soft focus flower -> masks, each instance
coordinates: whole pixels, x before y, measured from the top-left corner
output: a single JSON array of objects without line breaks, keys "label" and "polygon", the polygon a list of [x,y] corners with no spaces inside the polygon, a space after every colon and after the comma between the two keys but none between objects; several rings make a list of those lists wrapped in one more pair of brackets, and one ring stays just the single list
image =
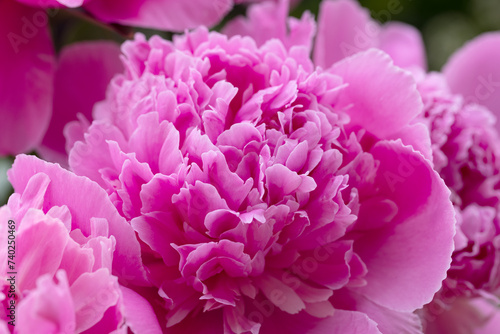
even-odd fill
[{"label": "soft focus flower", "polygon": [[[131,228],[118,214],[102,189],[91,181],[33,157],[20,155],[16,160],[9,174],[9,178],[17,192],[10,197],[8,204],[0,208],[0,218],[6,223],[1,225],[0,234],[4,243],[0,251],[3,257],[7,258],[7,240],[14,240],[15,254],[11,262],[4,261],[0,271],[2,286],[2,312],[0,316],[1,333],[13,332],[22,334],[44,333],[127,333],[127,327],[137,333],[162,333],[150,305],[134,291],[119,284],[118,279],[127,284],[147,285],[139,253],[139,245]],[[15,300],[15,327],[6,324],[12,320],[8,314],[11,300]],[[7,238],[11,233],[6,221],[15,223],[15,239]],[[10,281],[12,271],[16,271],[14,282]]]},{"label": "soft focus flower", "polygon": [[[33,150],[41,141],[49,124],[52,108],[53,77],[55,69],[55,57],[47,24],[41,27],[34,27],[22,28],[26,25],[25,21],[40,12],[45,19],[45,13],[10,0],[0,0],[0,12],[7,13],[0,21],[0,33],[3,37],[0,41],[0,89],[1,93],[0,102],[0,155],[12,155]],[[29,38],[22,36],[23,31]]]},{"label": "soft focus flower", "polygon": [[[106,23],[115,23],[175,31],[181,31],[201,25],[213,26],[218,23],[233,6],[233,0],[193,0],[189,1],[171,0],[136,0],[132,1],[84,0],[0,0],[0,12],[7,13],[0,23],[0,34],[5,37],[0,43],[0,89],[2,93],[0,100],[1,121],[0,126],[0,156],[30,152],[37,149],[45,135],[42,151],[42,155],[49,160],[65,163],[66,155],[63,148],[62,127],[69,121],[73,120],[76,114],[72,109],[87,110],[84,114],[90,114],[91,108],[86,108],[104,97],[101,82],[106,86],[110,78],[106,75],[116,73],[115,69],[120,66],[120,61],[107,62],[112,56],[117,54],[113,47],[90,43],[85,46],[72,46],[70,51],[63,53],[59,73],[55,74],[57,64],[49,30],[49,19],[58,13],[59,8],[66,7],[73,8],[82,6],[96,18]],[[69,108],[68,95],[76,99]],[[78,63],[87,71],[79,70],[73,66]],[[86,83],[84,91],[80,90],[82,83]],[[66,108],[61,114],[61,106],[64,104]],[[53,105],[55,109],[50,126]],[[96,65],[100,68],[87,70]]]},{"label": "soft focus flower", "polygon": [[32,6],[45,8],[50,7],[64,7],[73,8],[82,7],[93,16],[100,21],[107,23],[119,23],[124,25],[144,27],[172,31],[181,31],[201,25],[206,25],[211,26],[217,24],[233,6],[233,0],[193,0],[189,1],[173,0],[133,0],[129,1],[105,0],[16,0],[22,3]]},{"label": "soft focus flower", "polygon": [[451,190],[457,213],[457,234],[452,265],[442,289],[422,313],[427,324],[426,333],[456,332],[461,333],[489,333],[500,325],[500,311],[495,305],[500,305],[500,223],[499,219],[500,205],[500,138],[495,115],[499,115],[498,96],[499,76],[493,65],[500,53],[500,35],[496,33],[480,36],[451,57],[442,74],[429,74],[420,80],[419,86],[425,106],[422,121],[429,125],[432,137],[435,169],[439,172]]},{"label": "soft focus flower", "polygon": [[105,89],[111,78],[115,73],[121,72],[123,68],[119,61],[119,48],[115,43],[102,41],[86,42],[77,43],[64,48],[58,57],[55,56],[48,28],[48,17],[44,10],[31,8],[9,0],[0,1],[0,10],[10,13],[0,23],[0,30],[6,37],[0,43],[2,61],[0,65],[0,88],[2,92],[0,99],[0,155],[11,155],[38,150],[44,158],[67,165],[67,156],[64,145],[63,129],[66,123],[76,119],[77,114],[90,120],[93,103],[104,99]]},{"label": "soft focus flower", "polygon": [[289,0],[280,0],[278,1],[266,1],[260,4],[249,6],[246,13],[247,17],[240,16],[233,19],[224,26],[222,32],[229,37],[237,35],[253,37],[258,46],[263,45],[266,41],[272,38],[280,39],[287,48],[299,45],[303,45],[312,50],[312,42],[315,34],[316,24],[313,16],[310,12],[306,11],[300,20],[289,16]]},{"label": "soft focus flower", "polygon": [[[426,63],[422,39],[417,29],[404,23],[396,22],[389,22],[383,25],[371,19],[369,11],[361,7],[356,0],[326,0],[321,2],[319,11],[317,32],[314,43],[314,59],[315,65],[327,68],[336,62],[354,54],[372,48],[378,48],[389,54],[396,65],[405,68],[417,67],[424,68]],[[300,20],[288,17],[289,5],[289,0],[281,0],[277,3],[267,2],[250,6],[247,12],[247,17],[238,17],[229,22],[224,28],[224,32],[229,36],[239,35],[253,37],[260,45],[272,38],[279,38],[286,46],[299,45],[311,45],[314,35],[314,20],[311,14],[306,11]]]},{"label": "soft focus flower", "polygon": [[92,41],[90,42],[80,42],[64,47],[58,56],[57,67],[54,77],[54,84],[52,118],[46,133],[41,143],[37,148],[37,152],[46,160],[59,163],[63,166],[67,166],[67,153],[63,131],[66,124],[77,119],[89,123],[92,119],[92,111],[94,103],[104,100],[107,86],[114,75],[123,71],[123,66],[119,59],[120,51],[118,44],[110,41]]},{"label": "soft focus flower", "polygon": [[314,70],[306,45],[287,48],[277,39],[258,47],[251,38],[230,38],[201,28],[168,42],[156,36],[147,41],[141,34],[124,46],[126,72],[112,79],[106,100],[96,105],[93,124],[71,123],[67,128],[70,169],[101,184],[120,213],[129,221],[141,240],[142,256],[149,278],[158,291],[156,300],[163,304],[167,333],[276,333],[419,333],[420,321],[412,312],[431,300],[448,270],[453,246],[454,215],[447,188],[422,155],[396,139],[422,110],[421,100],[411,75],[394,66],[388,55],[373,49],[336,63],[329,71]]}]

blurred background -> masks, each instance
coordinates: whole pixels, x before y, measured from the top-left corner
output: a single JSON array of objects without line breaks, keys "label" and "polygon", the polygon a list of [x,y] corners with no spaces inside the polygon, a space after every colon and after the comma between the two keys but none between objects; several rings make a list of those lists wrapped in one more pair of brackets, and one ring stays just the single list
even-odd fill
[{"label": "blurred background", "polygon": [[[422,33],[427,51],[429,70],[439,70],[453,52],[467,41],[486,31],[500,30],[500,0],[358,0],[362,5],[370,10],[372,17],[382,22],[389,20],[403,21],[417,27]],[[144,29],[134,29],[116,25],[106,26],[90,19],[80,11],[74,10],[60,10],[51,20],[52,31],[56,50],[60,50],[65,45],[84,40],[109,39],[120,43],[133,36],[134,32],[140,31],[149,36],[157,33],[165,38],[172,38],[170,33]],[[13,157],[0,158],[0,206],[5,203],[12,190],[6,178],[6,172],[12,164]],[[292,10],[291,15],[299,17],[304,11],[308,10],[317,15],[321,0],[303,0]],[[227,18],[245,13],[245,6],[236,6]],[[397,13],[393,14],[389,13],[388,8],[398,8]],[[214,29],[224,26],[223,22]]]}]

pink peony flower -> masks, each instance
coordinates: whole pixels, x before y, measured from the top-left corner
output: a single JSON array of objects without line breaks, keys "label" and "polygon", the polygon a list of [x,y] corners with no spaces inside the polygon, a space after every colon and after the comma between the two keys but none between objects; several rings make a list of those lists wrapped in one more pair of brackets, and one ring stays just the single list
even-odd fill
[{"label": "pink peony flower", "polygon": [[[139,245],[130,226],[120,217],[102,189],[95,183],[33,157],[21,155],[17,158],[8,176],[16,191],[10,198],[8,204],[0,208],[0,216],[3,222],[0,232],[4,245],[0,250],[1,255],[7,260],[7,240],[13,240],[14,257],[11,262],[3,261],[1,266],[2,312],[0,316],[0,332],[5,333],[106,333],[127,333],[127,328],[136,333],[162,333],[150,304],[132,290],[119,284],[118,279],[127,284],[147,284],[140,258]],[[10,317],[9,308],[11,301],[15,301],[15,317]],[[15,328],[10,322],[15,319]]]},{"label": "pink peony flower", "polygon": [[[426,67],[425,53],[423,49],[423,41],[417,29],[411,26],[398,22],[390,22],[382,25],[371,19],[369,11],[361,7],[356,0],[326,0],[320,3],[317,32],[314,43],[314,63],[326,69],[336,62],[360,52],[373,48],[378,48],[389,54],[396,65],[405,68],[417,67],[422,68]],[[253,37],[260,45],[272,38],[280,39],[286,46],[299,45],[312,45],[315,31],[315,24],[312,15],[306,11],[301,20],[288,17],[289,5],[289,0],[280,0],[279,3],[268,2],[251,6],[247,12],[247,17],[238,17],[229,22],[224,28],[224,32],[229,36],[239,35]],[[391,6],[392,12],[398,12],[400,8]]]},{"label": "pink peony flower", "polygon": [[[424,124],[430,133],[432,151],[428,152],[426,147],[419,146],[416,140],[409,142],[429,158],[452,192],[458,223],[453,261],[442,289],[420,314],[424,320],[426,333],[493,333],[500,325],[500,312],[493,306],[499,304],[500,225],[499,220],[500,149],[498,127],[495,116],[500,113],[500,73],[497,65],[500,54],[500,37],[498,33],[485,34],[470,43],[452,57],[441,73],[425,73],[425,53],[421,37],[416,29],[399,23],[389,23],[382,26],[370,18],[368,11],[362,8],[353,0],[323,1],[320,11],[317,34],[314,49],[314,59],[318,65],[328,67],[336,61],[371,47],[377,47],[387,52],[397,64],[411,71],[417,81],[424,105],[422,113],[412,121],[413,125]],[[226,28],[229,34],[240,34],[263,38],[262,43],[268,38],[258,28],[267,17],[254,14],[243,20],[246,29],[234,29],[232,22]],[[274,29],[283,26],[287,16],[278,19]],[[257,4],[250,13],[257,13],[265,7]],[[288,41],[284,36],[275,33],[273,37]],[[409,134],[401,133],[404,141]]]},{"label": "pink peony flower", "polygon": [[410,123],[422,110],[421,100],[411,75],[394,66],[388,55],[373,49],[337,63],[327,71],[314,69],[306,46],[286,47],[277,39],[258,47],[251,38],[230,38],[201,28],[168,42],[156,36],[147,41],[141,34],[123,46],[126,71],[111,81],[106,100],[95,105],[93,124],[71,123],[66,129],[70,167],[76,174],[89,177],[103,187],[121,215],[126,218],[139,236],[148,277],[157,290],[156,301],[162,302],[166,333],[273,333],[277,331],[291,333],[419,333],[421,321],[412,312],[431,300],[449,268],[453,246],[454,215],[447,188],[422,155],[394,137],[410,128]]}]

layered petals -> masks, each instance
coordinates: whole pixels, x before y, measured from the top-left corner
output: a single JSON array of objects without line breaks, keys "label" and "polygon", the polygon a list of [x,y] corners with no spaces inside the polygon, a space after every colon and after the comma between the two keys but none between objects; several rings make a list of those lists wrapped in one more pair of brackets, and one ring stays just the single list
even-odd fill
[{"label": "layered petals", "polygon": [[[409,333],[419,332],[418,318],[410,313],[430,301],[442,282],[451,261],[455,219],[447,188],[424,157],[409,145],[428,143],[428,133],[413,123],[423,106],[411,75],[394,66],[388,54],[371,49],[336,64],[329,70],[315,69],[304,47],[287,47],[277,38],[259,46],[250,37],[228,37],[201,28],[169,41],[154,37],[147,41],[141,34],[123,46],[126,71],[112,79],[106,99],[95,107],[93,125],[81,127],[69,156],[70,169],[88,177],[104,188],[115,207],[131,224],[139,238],[147,274],[162,301],[161,312],[165,313],[165,330],[176,332],[199,330],[199,322],[206,322],[205,332],[264,333],[286,328],[288,332],[380,333],[409,326]],[[366,307],[351,306],[349,295],[358,294]],[[405,142],[391,140],[406,132]],[[392,318],[399,320],[393,328],[389,323]]]}]

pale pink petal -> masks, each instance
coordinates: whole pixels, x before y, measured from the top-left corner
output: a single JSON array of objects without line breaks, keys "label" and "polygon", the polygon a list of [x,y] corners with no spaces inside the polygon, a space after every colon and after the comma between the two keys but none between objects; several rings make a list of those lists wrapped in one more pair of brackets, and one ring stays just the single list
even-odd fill
[{"label": "pale pink petal", "polygon": [[314,53],[314,60],[315,64],[324,68],[329,68],[332,64],[356,53],[377,46],[378,42],[377,38],[380,30],[379,24],[371,20],[369,12],[358,4],[357,1],[349,0],[326,0],[321,3],[318,21],[318,32],[316,37]]},{"label": "pale pink petal", "polygon": [[[126,280],[134,281],[139,284],[146,284],[145,274],[140,257],[140,246],[130,225],[120,216],[107,196],[106,192],[95,183],[85,177],[77,176],[57,165],[48,163],[33,156],[19,155],[8,173],[9,179],[17,193],[22,192],[25,188],[31,176],[41,171],[50,177],[51,183],[45,195],[44,211],[55,205],[66,205],[72,213],[73,228],[80,228],[85,235],[90,235],[91,231],[90,220],[94,217],[107,219],[109,224],[109,233],[115,237],[117,242],[114,257],[114,268],[116,275]],[[86,195],[82,199],[82,194]]]},{"label": "pale pink petal", "polygon": [[395,65],[404,68],[409,68],[413,66],[426,70],[426,57],[424,44],[420,32],[415,28],[407,24],[396,22],[391,22],[384,25],[379,36],[379,42],[378,47],[382,50],[390,55],[393,60]]},{"label": "pale pink petal", "polygon": [[400,138],[405,145],[411,145],[415,150],[420,152],[424,157],[430,161],[433,161],[433,153],[431,145],[431,141],[430,137],[429,128],[425,125],[421,123],[414,123],[416,124],[407,125],[399,131],[386,138],[395,140]]},{"label": "pale pink petal", "polygon": [[0,12],[7,13],[0,21],[0,33],[3,37],[0,42],[0,89],[1,93],[0,102],[1,119],[0,126],[0,155],[13,155],[33,150],[41,141],[46,131],[51,117],[52,109],[53,76],[55,59],[49,31],[48,18],[44,10],[24,6],[14,1],[1,1],[0,6]]},{"label": "pale pink petal", "polygon": [[92,110],[95,103],[104,99],[107,85],[115,74],[123,71],[123,66],[119,58],[120,50],[116,43],[108,41],[94,41],[92,42],[82,42],[65,47],[60,54],[54,84],[54,95],[53,116],[46,134],[38,150],[44,159],[67,165],[67,155],[65,149],[65,139],[63,135],[63,130],[66,124],[77,119],[75,115],[80,114],[88,120],[92,120]]},{"label": "pale pink petal", "polygon": [[41,276],[37,281],[37,287],[29,293],[29,295],[20,302],[17,309],[16,329],[21,333],[46,334],[67,333],[75,331],[75,312],[72,297],[64,271],[59,271],[57,274],[58,283],[55,283],[50,275]]},{"label": "pale pink petal", "polygon": [[24,230],[17,236],[18,251],[16,255],[17,268],[18,272],[17,283],[20,291],[28,290],[34,288],[36,279],[46,273],[50,278],[55,274],[61,262],[63,255],[63,251],[68,241],[69,237],[68,232],[62,223],[52,218],[45,216],[41,211],[35,210],[31,210],[25,215],[24,219],[30,221],[31,227]]},{"label": "pale pink petal", "polygon": [[[498,65],[498,59],[500,59],[500,33],[494,32],[481,35],[467,44],[456,52],[449,60],[443,69],[448,84],[452,92],[463,96],[466,102],[474,102],[486,106],[499,118],[500,116],[500,68]],[[500,129],[500,122],[497,121],[497,129]]]},{"label": "pale pink petal", "polygon": [[111,276],[108,270],[103,268],[91,273],[84,273],[71,285],[70,290],[73,298],[74,306],[74,310],[76,317],[76,331],[80,332],[91,328],[101,320],[107,309],[115,305],[118,301],[120,296],[116,277]]}]

